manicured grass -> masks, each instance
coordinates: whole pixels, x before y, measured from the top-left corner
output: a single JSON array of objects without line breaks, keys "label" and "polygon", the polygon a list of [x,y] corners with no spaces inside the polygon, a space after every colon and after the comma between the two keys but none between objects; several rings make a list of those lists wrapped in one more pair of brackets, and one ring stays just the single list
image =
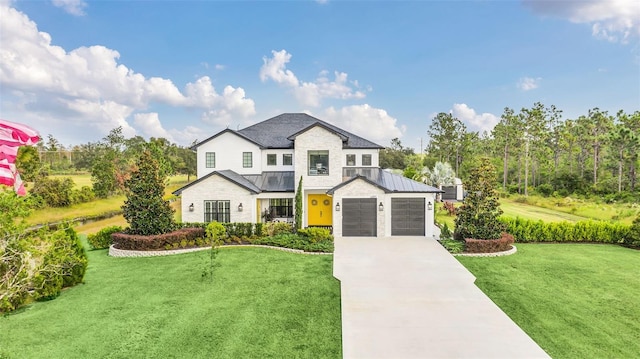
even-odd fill
[{"label": "manicured grass", "polygon": [[231,248],[221,250],[218,257],[221,265],[215,269],[213,281],[200,278],[208,257],[208,251],[164,257],[140,258],[110,258],[104,250],[89,252],[89,267],[83,284],[65,291],[56,300],[34,304],[0,319],[0,353],[12,358],[303,358],[341,358],[340,283],[332,277],[332,257],[300,255],[262,248]]},{"label": "manicured grass", "polygon": [[457,257],[477,278],[476,284],[553,358],[637,358],[640,348],[640,251],[609,245],[567,244],[517,244],[518,252],[512,256],[493,258]]}]

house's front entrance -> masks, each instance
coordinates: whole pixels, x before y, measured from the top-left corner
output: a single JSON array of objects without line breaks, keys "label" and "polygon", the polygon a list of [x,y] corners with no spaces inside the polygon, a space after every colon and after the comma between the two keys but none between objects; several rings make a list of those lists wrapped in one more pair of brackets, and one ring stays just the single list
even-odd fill
[{"label": "house's front entrance", "polygon": [[332,198],[325,194],[308,194],[307,211],[308,214],[307,221],[308,226],[330,226],[333,224],[332,217]]}]

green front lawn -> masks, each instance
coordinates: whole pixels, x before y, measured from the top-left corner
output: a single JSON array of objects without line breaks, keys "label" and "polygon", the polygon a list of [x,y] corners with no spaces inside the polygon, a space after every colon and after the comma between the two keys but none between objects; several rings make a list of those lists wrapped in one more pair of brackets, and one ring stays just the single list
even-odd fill
[{"label": "green front lawn", "polygon": [[221,266],[215,269],[214,280],[200,279],[208,257],[208,251],[164,257],[138,258],[110,258],[104,250],[89,252],[89,265],[84,284],[68,289],[53,301],[32,304],[0,319],[0,357],[19,358],[236,358],[341,358],[340,284],[332,276],[332,256],[301,255],[260,248],[224,248],[218,256]]},{"label": "green front lawn", "polygon": [[567,244],[516,244],[518,252],[512,256],[493,258],[457,257],[477,278],[476,284],[553,358],[637,358],[640,351],[640,251],[609,245]]}]

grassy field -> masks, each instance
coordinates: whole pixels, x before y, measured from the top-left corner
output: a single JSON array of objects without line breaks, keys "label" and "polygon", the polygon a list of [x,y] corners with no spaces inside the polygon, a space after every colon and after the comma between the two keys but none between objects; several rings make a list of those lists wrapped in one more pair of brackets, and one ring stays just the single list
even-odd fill
[{"label": "grassy field", "polygon": [[103,250],[89,252],[89,266],[84,283],[65,291],[54,301],[36,303],[0,319],[0,357],[17,358],[320,358],[341,358],[340,284],[332,276],[332,256],[307,256],[260,248],[233,248],[221,250],[213,282],[200,276],[209,255],[207,251],[164,257],[142,258],[111,258]]},{"label": "grassy field", "polygon": [[[567,198],[546,198],[535,196],[531,196],[527,198],[521,197],[500,198],[501,209],[504,211],[504,216],[517,217],[534,220],[542,220],[546,222],[558,222],[562,221],[577,222],[591,219],[596,220],[619,222],[630,226],[632,222],[640,213],[640,206],[632,204],[600,204],[593,201],[589,201]],[[441,203],[436,203],[436,218],[439,223],[447,223],[450,229],[453,229],[455,216],[449,216],[443,208]],[[462,203],[456,203],[457,207]]]},{"label": "grassy field", "polygon": [[632,250],[617,246],[577,244],[518,244],[518,253],[511,256],[495,258],[481,258],[457,257],[477,278],[476,284],[548,353],[554,358],[637,358],[640,351],[640,278],[638,270],[640,266],[640,251]]},{"label": "grassy field", "polygon": [[[83,217],[99,215],[105,213],[120,210],[126,198],[125,196],[115,196],[105,199],[98,199],[91,202],[78,204],[63,208],[49,208],[33,211],[27,221],[30,224],[36,224],[49,223]],[[175,176],[170,177],[168,186],[165,189],[165,198],[176,198],[171,193],[186,184],[186,175]],[[73,176],[59,176],[62,177],[71,177],[79,188],[88,178],[90,186],[90,179],[89,175],[75,175]]]}]

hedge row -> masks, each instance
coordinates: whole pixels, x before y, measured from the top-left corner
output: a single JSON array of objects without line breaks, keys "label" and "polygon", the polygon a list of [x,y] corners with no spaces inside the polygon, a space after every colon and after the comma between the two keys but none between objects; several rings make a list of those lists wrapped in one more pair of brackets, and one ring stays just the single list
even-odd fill
[{"label": "hedge row", "polygon": [[476,239],[465,239],[465,253],[490,253],[506,251],[511,249],[514,242],[514,237],[510,234],[506,233],[502,233],[501,239],[486,240]]},{"label": "hedge row", "polygon": [[112,239],[115,247],[119,249],[128,250],[166,250],[204,246],[212,244],[205,238],[205,230],[202,228],[182,228],[172,232],[163,234],[146,236],[142,235],[133,235],[120,232],[112,234]]},{"label": "hedge row", "polygon": [[512,234],[517,242],[590,242],[620,244],[627,244],[627,240],[631,235],[631,227],[622,224],[599,221],[582,221],[574,223],[566,222],[544,222],[540,220],[536,221],[519,218],[500,217],[500,220],[507,225],[507,232]]}]

